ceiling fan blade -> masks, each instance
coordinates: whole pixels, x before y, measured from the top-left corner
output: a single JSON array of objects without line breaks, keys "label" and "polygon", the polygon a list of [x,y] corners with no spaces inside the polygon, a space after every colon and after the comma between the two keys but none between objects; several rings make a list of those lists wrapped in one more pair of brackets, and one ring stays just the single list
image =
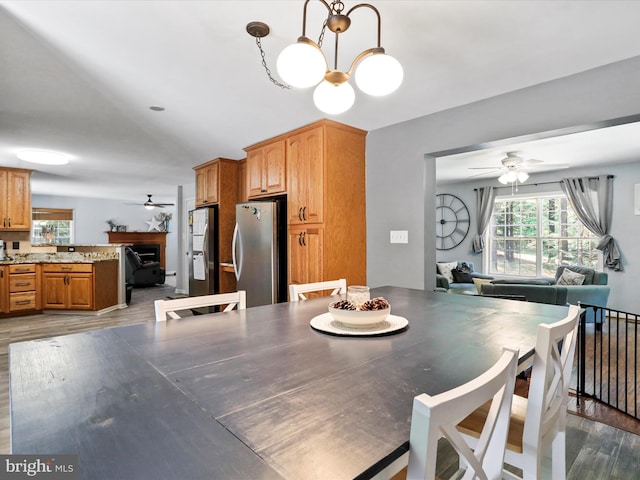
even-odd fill
[{"label": "ceiling fan blade", "polygon": [[492,171],[483,172],[468,176],[467,178],[468,178],[481,177],[479,176],[494,174],[500,171],[502,169],[494,169],[496,170]]},{"label": "ceiling fan blade", "polygon": [[533,170],[537,170],[542,169],[546,170],[565,169],[570,167],[570,165],[568,164],[557,164],[546,163],[542,164],[530,165],[521,167],[521,170],[526,170],[528,171]]},{"label": "ceiling fan blade", "polygon": [[494,167],[468,167],[469,170],[502,170],[502,167],[498,167],[492,166]]},{"label": "ceiling fan blade", "polygon": [[544,161],[543,160],[533,159],[528,159],[521,162],[520,162],[518,166],[521,167],[538,164],[544,163]]}]

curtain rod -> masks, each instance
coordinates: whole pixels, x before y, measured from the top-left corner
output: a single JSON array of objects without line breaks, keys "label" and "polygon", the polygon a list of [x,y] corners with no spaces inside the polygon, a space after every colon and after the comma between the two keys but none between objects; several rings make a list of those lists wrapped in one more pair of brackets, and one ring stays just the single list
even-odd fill
[{"label": "curtain rod", "polygon": [[[562,182],[560,181],[550,181],[548,182],[541,182],[525,184],[520,183],[520,185],[529,186],[535,186],[553,184],[559,184]],[[494,187],[495,188],[511,188],[511,185],[504,185],[506,186],[502,186]],[[587,177],[589,180],[601,178],[599,176],[595,176],[593,177]],[[606,175],[607,178],[615,178],[615,176],[613,175]],[[475,191],[479,190],[476,188],[474,188],[474,192]]]}]

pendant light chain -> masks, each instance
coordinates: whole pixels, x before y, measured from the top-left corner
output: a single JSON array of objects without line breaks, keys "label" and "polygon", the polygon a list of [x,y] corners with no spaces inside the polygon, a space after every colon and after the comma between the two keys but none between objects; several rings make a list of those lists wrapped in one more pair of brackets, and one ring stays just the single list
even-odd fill
[{"label": "pendant light chain", "polygon": [[265,55],[265,51],[263,49],[261,45],[261,41],[259,36],[256,36],[256,43],[260,51],[261,56],[262,60],[262,64],[266,72],[268,77],[272,83],[279,87],[283,89],[289,89],[293,88],[290,85],[284,84],[280,82],[273,77],[269,68],[266,63]]}]

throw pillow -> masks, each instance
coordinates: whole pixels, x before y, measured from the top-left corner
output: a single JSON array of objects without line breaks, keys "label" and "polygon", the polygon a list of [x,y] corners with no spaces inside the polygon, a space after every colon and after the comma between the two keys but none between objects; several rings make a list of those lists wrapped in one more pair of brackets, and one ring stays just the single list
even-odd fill
[{"label": "throw pillow", "polygon": [[588,267],[574,266],[559,266],[556,272],[555,279],[557,285],[560,278],[565,270],[569,270],[573,272],[581,274],[585,276],[584,280],[582,284],[585,285],[592,285],[595,273],[594,269]]},{"label": "throw pillow", "polygon": [[473,278],[473,282],[476,287],[478,295],[482,295],[481,289],[483,284],[488,284],[492,282],[492,280],[491,279]]},{"label": "throw pillow", "polygon": [[471,272],[471,268],[465,263],[461,264],[452,270],[452,274],[455,282],[458,283],[472,283],[473,279]]},{"label": "throw pillow", "polygon": [[585,279],[585,275],[571,271],[573,270],[565,269],[562,274],[557,283],[559,285],[582,285]]},{"label": "throw pillow", "polygon": [[454,269],[458,266],[457,262],[449,262],[445,263],[437,263],[437,267],[438,271],[441,275],[445,276],[450,283],[454,282],[452,271]]}]

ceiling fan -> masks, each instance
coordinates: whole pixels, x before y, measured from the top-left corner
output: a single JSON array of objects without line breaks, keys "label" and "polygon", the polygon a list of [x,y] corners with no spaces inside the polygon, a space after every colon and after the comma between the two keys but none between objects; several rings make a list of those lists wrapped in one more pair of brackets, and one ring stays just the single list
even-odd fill
[{"label": "ceiling fan", "polygon": [[506,156],[501,160],[502,166],[482,167],[469,167],[470,170],[487,170],[489,171],[470,176],[473,177],[490,174],[501,171],[504,172],[498,179],[500,183],[505,184],[512,183],[523,183],[528,179],[529,175],[526,171],[541,168],[549,169],[562,168],[568,168],[568,165],[560,164],[547,164],[543,167],[543,161],[536,159],[524,159],[519,152],[513,151],[511,152],[506,152]]},{"label": "ceiling fan", "polygon": [[132,204],[135,205],[143,205],[146,209],[151,210],[155,208],[156,207],[160,208],[164,208],[166,206],[172,206],[176,204],[172,203],[162,203],[154,202],[152,199],[152,194],[147,194],[148,199],[142,204]]}]

